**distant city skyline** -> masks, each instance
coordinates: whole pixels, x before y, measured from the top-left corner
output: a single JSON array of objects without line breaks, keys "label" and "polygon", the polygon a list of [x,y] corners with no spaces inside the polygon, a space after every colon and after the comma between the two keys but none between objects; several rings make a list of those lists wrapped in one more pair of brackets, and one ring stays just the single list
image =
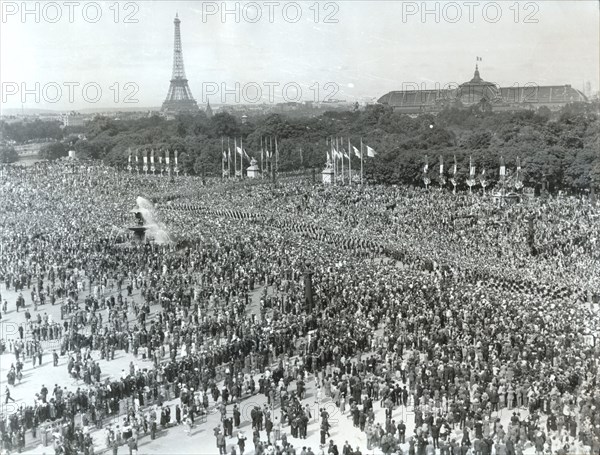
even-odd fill
[{"label": "distant city skyline", "polygon": [[[156,1],[105,3],[83,2],[73,12],[60,2],[58,11],[37,2],[24,2],[29,13],[23,16],[22,2],[3,2],[0,35],[0,81],[2,85],[2,109],[43,109],[66,111],[100,108],[159,108],[166,96],[171,76],[173,53],[173,20],[177,12],[180,18],[185,70],[194,99],[204,108],[207,97],[213,105],[250,102],[322,101],[325,97],[372,103],[387,92],[411,87],[432,89],[450,83],[458,84],[470,80],[477,62],[483,79],[502,86],[545,85],[570,85],[584,92],[588,81],[592,92],[598,91],[600,60],[599,8],[596,0],[585,1],[503,2],[480,2],[480,7],[469,10],[469,2],[432,2],[350,1],[309,3],[282,2],[270,12],[267,3]],[[232,12],[237,7],[239,13],[219,17],[225,8]],[[22,88],[32,91],[21,104]],[[283,94],[281,88],[287,83],[288,92]],[[99,21],[91,22],[100,10]],[[303,96],[296,97],[298,86]]]}]

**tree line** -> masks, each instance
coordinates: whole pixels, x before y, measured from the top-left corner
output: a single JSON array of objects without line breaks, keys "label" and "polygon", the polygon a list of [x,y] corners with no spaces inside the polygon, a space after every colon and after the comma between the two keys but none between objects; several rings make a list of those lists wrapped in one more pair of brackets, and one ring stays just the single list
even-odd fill
[{"label": "tree line", "polygon": [[[478,176],[485,167],[487,180],[492,184],[498,180],[500,156],[504,158],[508,174],[514,173],[519,158],[522,169],[521,179],[526,186],[538,186],[541,180],[546,180],[551,189],[581,190],[600,185],[600,136],[599,103],[571,103],[558,111],[551,111],[547,108],[509,112],[494,112],[478,107],[449,107],[437,114],[405,115],[382,105],[371,105],[359,110],[327,112],[317,117],[288,117],[278,114],[252,116],[244,123],[229,113],[219,113],[209,118],[203,112],[193,115],[179,115],[172,121],[158,115],[132,120],[115,120],[105,116],[97,116],[82,127],[61,127],[58,122],[19,122],[10,124],[0,122],[2,137],[20,142],[50,137],[59,140],[42,149],[43,158],[54,159],[66,156],[70,149],[75,149],[79,157],[98,159],[115,166],[126,167],[130,149],[141,154],[152,149],[159,153],[178,151],[181,171],[190,174],[221,175],[222,149],[230,147],[233,161],[233,141],[241,138],[248,156],[261,160],[260,148],[265,141],[273,148],[276,137],[279,151],[278,169],[283,172],[314,168],[320,170],[325,165],[330,139],[340,138],[344,149],[348,149],[348,140],[359,149],[361,140],[377,151],[376,158],[364,158],[365,175],[370,181],[391,184],[421,184],[424,163],[428,160],[432,183],[436,183],[439,174],[438,161],[443,156],[446,180],[450,178],[455,156],[458,166],[457,180],[462,187],[468,175],[470,159],[476,167]],[[353,169],[359,169],[361,160],[351,153]],[[0,148],[0,160],[4,156]]]}]

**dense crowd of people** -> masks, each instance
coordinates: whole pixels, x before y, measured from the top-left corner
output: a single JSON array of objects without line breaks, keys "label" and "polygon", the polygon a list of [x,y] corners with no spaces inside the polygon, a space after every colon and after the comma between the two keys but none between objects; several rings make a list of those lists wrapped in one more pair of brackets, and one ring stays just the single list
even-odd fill
[{"label": "dense crowd of people", "polygon": [[[29,359],[40,364],[48,342],[59,340],[52,359],[63,358],[74,387],[42,388],[31,403],[0,419],[4,450],[22,450],[28,430],[34,438],[39,425],[53,426],[56,453],[94,452],[93,427],[106,431],[101,445],[117,453],[121,445],[137,451],[139,438],[176,425],[194,426],[216,412],[222,423],[215,431],[215,453],[244,453],[251,444],[255,454],[361,453],[376,448],[384,453],[439,454],[600,453],[600,384],[598,299],[600,279],[598,207],[573,197],[527,199],[515,204],[436,190],[375,186],[323,186],[295,180],[280,180],[276,186],[254,182],[210,182],[205,186],[192,177],[164,178],[116,173],[106,166],[83,162],[52,163],[28,169],[11,168],[0,186],[0,202],[3,208],[0,272],[5,292],[22,293],[26,321],[5,348],[14,359],[5,396],[19,386],[18,373]],[[132,243],[126,227],[135,223],[130,212],[138,195],[156,202],[156,213],[176,241],[172,244]],[[103,377],[98,359],[111,361],[122,351],[138,360],[118,377]],[[366,444],[357,447],[335,433],[339,417],[348,418]],[[244,412],[249,396],[264,396],[265,404]],[[319,431],[319,444],[311,447],[305,441],[312,425]],[[2,318],[16,317],[17,301],[5,304]],[[239,428],[245,418],[253,424],[251,442]],[[61,306],[61,320],[50,317],[48,307]]]}]

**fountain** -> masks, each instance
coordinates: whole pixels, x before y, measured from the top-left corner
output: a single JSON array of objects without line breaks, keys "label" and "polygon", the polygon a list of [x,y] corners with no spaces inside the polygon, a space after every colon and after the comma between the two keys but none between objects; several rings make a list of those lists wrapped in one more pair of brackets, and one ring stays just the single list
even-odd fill
[{"label": "fountain", "polygon": [[172,237],[167,230],[165,224],[159,221],[153,204],[148,200],[139,196],[136,200],[137,206],[130,212],[134,213],[137,220],[137,225],[128,228],[134,233],[134,239],[139,242],[144,242],[148,240],[160,245],[173,243]]}]

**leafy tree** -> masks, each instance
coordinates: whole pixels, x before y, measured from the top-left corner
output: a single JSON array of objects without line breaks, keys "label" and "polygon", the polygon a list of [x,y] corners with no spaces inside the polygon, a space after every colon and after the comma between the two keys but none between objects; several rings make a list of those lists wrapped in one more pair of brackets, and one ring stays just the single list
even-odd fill
[{"label": "leafy tree", "polygon": [[68,150],[69,150],[68,146],[61,142],[55,142],[46,145],[42,147],[39,153],[40,157],[46,159],[50,160],[54,160],[68,155]]},{"label": "leafy tree", "polygon": [[0,163],[8,164],[16,162],[19,158],[17,153],[14,147],[4,145],[0,145]]}]

